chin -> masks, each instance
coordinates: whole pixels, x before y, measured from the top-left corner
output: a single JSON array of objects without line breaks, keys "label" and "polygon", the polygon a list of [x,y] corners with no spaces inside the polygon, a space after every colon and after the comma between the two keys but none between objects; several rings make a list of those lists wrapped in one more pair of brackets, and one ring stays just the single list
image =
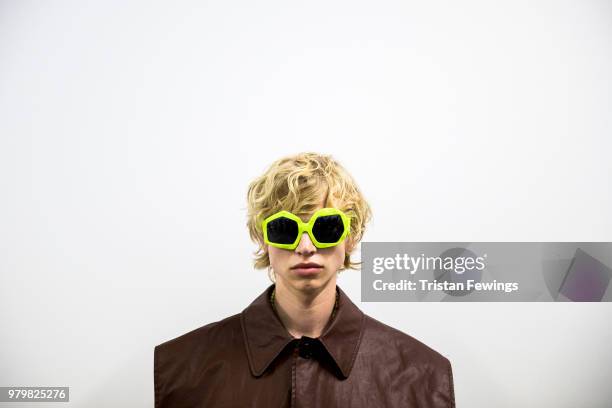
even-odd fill
[{"label": "chin", "polygon": [[294,281],[297,288],[304,291],[315,290],[320,288],[330,281],[331,277],[327,275],[320,275],[315,277],[304,277],[298,278]]}]

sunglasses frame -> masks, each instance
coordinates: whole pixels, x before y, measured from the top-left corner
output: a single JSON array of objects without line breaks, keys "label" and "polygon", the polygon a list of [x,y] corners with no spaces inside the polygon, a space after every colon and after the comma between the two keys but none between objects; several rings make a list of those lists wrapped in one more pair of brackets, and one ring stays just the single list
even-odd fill
[{"label": "sunglasses frame", "polygon": [[[262,223],[263,234],[265,243],[274,247],[284,249],[293,250],[298,246],[304,232],[308,233],[311,240],[317,248],[326,248],[335,246],[341,243],[350,233],[350,217],[337,208],[328,208],[318,209],[311,217],[308,222],[303,222],[299,217],[288,211],[284,210],[278,212],[266,218]],[[337,242],[329,243],[322,243],[317,240],[312,233],[312,229],[317,219],[321,216],[338,215],[341,217],[344,227],[344,231]],[[298,233],[295,241],[290,244],[282,244],[270,242],[267,235],[267,224],[275,219],[283,217],[290,219],[294,221],[298,224]]]}]

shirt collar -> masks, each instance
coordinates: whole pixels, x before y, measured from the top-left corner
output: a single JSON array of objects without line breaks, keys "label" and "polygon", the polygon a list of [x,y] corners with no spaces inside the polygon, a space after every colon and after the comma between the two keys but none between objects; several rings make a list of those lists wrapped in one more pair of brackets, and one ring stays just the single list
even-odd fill
[{"label": "shirt collar", "polygon": [[[261,376],[272,362],[294,338],[287,331],[270,303],[269,296],[276,285],[272,284],[257,297],[241,314],[241,325],[249,363],[253,375],[257,377]],[[331,357],[332,357],[342,376],[348,378],[358,351],[363,331],[365,315],[350,299],[337,284],[336,289],[338,293],[338,307],[335,317],[329,321],[318,339]]]}]

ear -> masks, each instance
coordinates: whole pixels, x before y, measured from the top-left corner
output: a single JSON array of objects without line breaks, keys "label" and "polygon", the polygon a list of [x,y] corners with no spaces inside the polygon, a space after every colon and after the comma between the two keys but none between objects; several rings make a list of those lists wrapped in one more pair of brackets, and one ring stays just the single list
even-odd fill
[{"label": "ear", "polygon": [[345,250],[347,254],[351,253],[353,250],[355,246],[353,239],[349,238],[344,242],[346,242],[345,246]]}]

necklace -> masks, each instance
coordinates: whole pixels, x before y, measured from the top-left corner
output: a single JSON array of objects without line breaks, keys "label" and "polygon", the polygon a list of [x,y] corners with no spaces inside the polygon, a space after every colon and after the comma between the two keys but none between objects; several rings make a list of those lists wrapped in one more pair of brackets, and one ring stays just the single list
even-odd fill
[{"label": "necklace", "polygon": [[[335,302],[333,310],[331,316],[332,320],[335,315],[337,311],[338,307],[338,301],[339,295],[338,297],[338,293],[336,290]],[[273,308],[276,312],[275,297],[275,288],[274,288],[270,296],[270,301]]]}]

